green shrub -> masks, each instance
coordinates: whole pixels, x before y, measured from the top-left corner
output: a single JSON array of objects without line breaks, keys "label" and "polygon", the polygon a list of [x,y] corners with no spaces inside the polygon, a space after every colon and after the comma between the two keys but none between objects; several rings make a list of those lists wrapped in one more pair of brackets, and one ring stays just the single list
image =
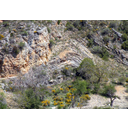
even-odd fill
[{"label": "green shrub", "polygon": [[123,41],[126,41],[128,38],[127,39],[127,35],[128,34],[124,33],[121,38],[122,38]]},{"label": "green shrub", "polygon": [[103,21],[102,22],[101,21],[99,25],[102,27],[107,24]]},{"label": "green shrub", "polygon": [[126,78],[126,82],[128,83],[128,78]]},{"label": "green shrub", "polygon": [[58,25],[60,24],[61,20],[59,20],[57,21]]},{"label": "green shrub", "polygon": [[33,90],[34,89],[30,88],[26,90],[23,94],[22,96],[21,94],[21,99],[19,101],[19,105],[21,108],[30,109],[39,109],[39,107],[41,104],[41,102],[39,98]]},{"label": "green shrub", "polygon": [[50,40],[50,45],[49,43],[50,50],[52,47],[55,43],[53,40]]},{"label": "green shrub", "polygon": [[10,36],[13,37],[15,35],[12,33],[10,33]]},{"label": "green shrub", "polygon": [[75,22],[74,20],[73,26],[76,28],[78,28],[80,21],[76,20]]},{"label": "green shrub", "polygon": [[59,73],[58,70],[54,70],[54,72],[53,72],[55,75]]},{"label": "green shrub", "polygon": [[49,27],[47,27],[48,33],[50,33],[51,32]]},{"label": "green shrub", "polygon": [[93,48],[93,52],[97,54],[98,54],[98,56],[107,61],[109,57],[109,54],[106,48],[104,47],[101,48],[100,46],[97,46]]},{"label": "green shrub", "polygon": [[106,84],[103,88],[102,95],[108,97],[113,97],[115,92],[116,92],[115,88],[116,87],[112,85],[106,86]]},{"label": "green shrub", "polygon": [[98,94],[98,93],[100,89],[100,84],[94,84],[94,86],[92,92],[94,94]]},{"label": "green shrub", "polygon": [[42,75],[46,76],[46,73],[43,69],[41,72],[41,76]]},{"label": "green shrub", "polygon": [[0,109],[7,109],[8,108],[6,103],[4,103],[5,101],[5,97],[3,92],[0,92]]},{"label": "green shrub", "polygon": [[90,33],[87,33],[87,38],[90,39],[92,38],[92,32],[88,32]]},{"label": "green shrub", "polygon": [[8,84],[12,84],[12,80],[11,82],[10,80]]},{"label": "green shrub", "polygon": [[76,20],[71,22],[73,22],[73,27],[77,28],[80,32],[80,30],[85,30],[85,28],[86,20]]},{"label": "green shrub", "polygon": [[113,49],[116,49],[118,47],[115,45],[113,45]]},{"label": "green shrub", "polygon": [[99,46],[94,46],[92,50],[93,53],[99,54],[101,51],[101,47]]},{"label": "green shrub", "polygon": [[107,35],[108,34],[110,30],[107,28],[106,28],[102,30],[101,33],[103,35]]},{"label": "green shrub", "polygon": [[67,30],[72,31],[74,27],[70,22],[67,22],[66,24]]},{"label": "green shrub", "polygon": [[110,55],[110,59],[111,57],[112,59],[116,57],[114,55]]},{"label": "green shrub", "polygon": [[61,70],[62,74],[64,74],[66,76],[70,76],[72,71],[70,68],[65,66],[62,70],[62,72]]},{"label": "green shrub", "polygon": [[87,93],[87,85],[88,83],[84,80],[80,80],[78,79],[76,80],[72,83],[74,88],[77,90],[74,92],[75,94],[80,96],[81,95]]},{"label": "green shrub", "polygon": [[20,51],[18,47],[16,46],[14,46],[12,52],[16,54],[16,55],[19,54]]},{"label": "green shrub", "polygon": [[116,22],[117,21],[112,21],[111,23],[110,21],[109,28],[116,28],[117,27]]},{"label": "green shrub", "polygon": [[110,107],[105,107],[107,106],[102,107],[98,107],[96,106],[92,109],[113,109]]},{"label": "green shrub", "polygon": [[6,81],[4,79],[0,82],[2,83],[6,83]]},{"label": "green shrub", "polygon": [[87,21],[85,20],[80,20],[81,26],[85,26],[85,25]]},{"label": "green shrub", "polygon": [[110,39],[108,36],[104,36],[106,37],[103,37],[103,41],[106,43],[108,43]]},{"label": "green shrub", "polygon": [[6,44],[2,49],[7,55],[9,52],[9,47],[7,47]]},{"label": "green shrub", "polygon": [[91,78],[94,68],[94,64],[92,60],[90,58],[86,58],[81,62],[80,66],[76,69],[76,76],[79,76],[83,78],[83,79],[87,79],[86,80]]},{"label": "green shrub", "polygon": [[90,47],[94,46],[92,45],[94,44],[93,39],[89,39],[91,40],[88,40],[87,46]]},{"label": "green shrub", "polygon": [[122,49],[127,50],[128,50],[128,41],[127,41],[123,42],[123,44],[121,46]]},{"label": "green shrub", "polygon": [[28,34],[28,32],[26,31],[24,31],[20,33],[24,36],[27,36]]},{"label": "green shrub", "polygon": [[25,45],[25,43],[24,42],[20,42],[19,44],[19,48],[22,50]]},{"label": "green shrub", "polygon": [[121,22],[120,27],[121,25],[120,29],[127,34],[128,34],[128,20],[125,20]]},{"label": "green shrub", "polygon": [[108,60],[109,54],[105,47],[102,47],[102,51],[101,52],[100,57],[107,61]]},{"label": "green shrub", "polygon": [[9,25],[9,21],[4,21],[3,23],[4,27],[8,27]]},{"label": "green shrub", "polygon": [[52,23],[52,20],[47,20],[47,23]]},{"label": "green shrub", "polygon": [[123,84],[125,82],[126,78],[122,76],[121,78],[120,76],[119,80],[118,78],[119,84]]}]

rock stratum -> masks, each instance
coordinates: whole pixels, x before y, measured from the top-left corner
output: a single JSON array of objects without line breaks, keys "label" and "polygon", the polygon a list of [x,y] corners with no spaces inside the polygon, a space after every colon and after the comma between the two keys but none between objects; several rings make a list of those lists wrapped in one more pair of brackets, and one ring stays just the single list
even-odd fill
[{"label": "rock stratum", "polygon": [[[66,21],[64,21],[59,25],[55,22],[57,21],[52,21],[52,24],[48,25],[38,25],[34,23],[28,23],[21,21],[14,21],[14,23],[10,23],[11,32],[10,29],[3,30],[2,35],[3,33],[4,37],[0,42],[0,78],[4,78],[16,76],[20,73],[20,74],[24,74],[28,73],[29,69],[34,66],[46,65],[48,66],[47,73],[49,72],[50,73],[55,70],[61,70],[64,66],[68,65],[74,67],[78,67],[82,60],[86,57],[90,58],[94,61],[93,55],[87,48],[86,44],[83,40],[78,41],[74,39],[70,39],[68,35],[72,34],[69,30],[69,32],[65,32],[65,28]],[[51,51],[50,44],[50,40],[53,40],[55,43]],[[20,42],[24,43],[24,46],[21,50],[19,47]],[[3,25],[7,25],[5,20],[1,26],[7,28]],[[19,51],[17,54],[15,51],[17,47]],[[49,27],[51,31],[49,34],[48,29]]]},{"label": "rock stratum", "polygon": [[[28,73],[29,69],[34,66],[47,65],[47,69],[46,72],[50,75],[52,71],[56,70],[60,70],[67,65],[74,67],[78,67],[82,60],[87,57],[92,59],[95,64],[96,60],[92,49],[96,46],[105,47],[110,54],[114,56],[117,61],[126,65],[128,65],[128,52],[120,48],[123,42],[122,37],[121,39],[122,34],[118,32],[116,28],[111,28],[113,29],[108,28],[109,21],[103,22],[105,21],[97,21],[95,22],[99,22],[95,29],[94,21],[88,21],[84,22],[78,21],[71,21],[68,29],[68,21],[61,21],[59,25],[57,21],[51,21],[0,21],[1,28],[0,29],[0,34],[4,36],[0,40],[0,77],[3,78],[17,76],[18,73],[24,74]],[[107,36],[109,39],[107,43],[103,40],[105,36]],[[91,49],[89,46],[90,40],[92,40],[93,45]],[[106,31],[107,34],[102,36],[102,31]],[[22,48],[21,45],[23,44],[25,45]],[[73,23],[74,27],[71,27]],[[102,22],[103,26],[100,25]],[[77,27],[78,23],[80,25]],[[52,44],[52,49],[51,47]]]},{"label": "rock stratum", "polygon": [[[1,49],[0,54],[0,77],[10,77],[15,76],[19,73],[25,74],[26,73],[27,73],[30,68],[35,65],[38,66],[42,64],[46,64],[48,61],[51,54],[51,52],[49,46],[49,35],[46,27],[42,27],[44,28],[40,28],[36,31],[33,29],[31,29],[28,33],[27,37],[23,36],[18,37],[14,40],[12,41],[17,41],[24,42],[25,46],[24,46],[23,50],[22,50],[16,55],[12,53],[14,47],[12,48],[10,39],[10,35],[8,35],[8,38],[7,40],[2,40],[4,44],[8,44],[8,47],[10,51],[9,54],[4,54]],[[6,39],[7,37],[5,38]]]}]

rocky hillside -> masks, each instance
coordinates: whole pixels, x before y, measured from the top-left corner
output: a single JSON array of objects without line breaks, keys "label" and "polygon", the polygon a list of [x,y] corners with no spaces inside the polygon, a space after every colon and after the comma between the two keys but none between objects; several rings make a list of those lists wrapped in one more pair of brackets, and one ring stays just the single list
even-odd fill
[{"label": "rocky hillside", "polygon": [[[30,68],[37,65],[38,66],[42,64],[46,65],[46,64],[50,65],[56,63],[60,65],[52,67],[56,68],[60,68],[68,64],[72,66],[78,66],[83,58],[88,57],[94,60],[93,54],[100,54],[101,50],[103,50],[99,48],[103,47],[109,52],[111,57],[115,58],[117,61],[127,65],[127,51],[121,48],[121,44],[125,41],[124,36],[122,39],[122,34],[116,30],[121,23],[121,21],[114,22],[106,21],[2,21],[0,31],[1,36],[0,43],[0,77],[8,77],[15,76],[19,73],[26,74]],[[94,47],[99,46],[101,47]]]},{"label": "rocky hillside", "polygon": [[[85,20],[78,21],[52,20],[38,21],[34,21],[0,21],[0,73],[1,87],[5,92],[9,92],[9,95],[13,95],[10,92],[16,93],[16,97],[19,96],[19,89],[22,93],[25,88],[32,87],[33,89],[46,86],[49,92],[57,86],[61,86],[69,84],[72,84],[72,81],[75,80],[78,74],[76,72],[76,68],[80,67],[82,61],[86,58],[90,58],[96,67],[100,74],[95,74],[101,76],[103,72],[104,77],[98,84],[102,85],[113,83],[118,85],[122,84],[127,86],[126,78],[128,73],[127,69],[128,61],[128,56],[127,29],[123,27],[128,23],[124,21],[83,21]],[[93,86],[96,82],[98,78],[97,79],[95,75],[89,79],[89,83]],[[98,105],[94,103],[93,107],[84,107],[87,108],[92,108]],[[92,95],[93,100],[98,96]],[[41,96],[41,99],[44,99],[44,97]],[[14,97],[14,101],[16,101],[15,96]],[[122,99],[126,102],[125,98]],[[87,79],[82,77],[82,79]],[[91,104],[91,99],[89,103]],[[92,90],[94,87],[91,87]],[[126,104],[124,103],[126,108]],[[108,102],[108,100],[105,101]],[[120,107],[123,108],[123,106]]]},{"label": "rocky hillside", "polygon": [[[40,27],[32,23],[30,25],[22,21],[15,21],[12,23],[8,21],[5,21],[1,26],[1,35],[3,35],[3,37],[0,41],[0,70],[0,76],[3,77],[8,77],[15,76],[19,73],[27,73],[31,66],[36,65],[38,66],[42,64],[46,64],[48,61],[50,57],[51,53],[51,51],[49,47],[49,35],[46,27]],[[29,29],[28,27],[29,25]]]}]

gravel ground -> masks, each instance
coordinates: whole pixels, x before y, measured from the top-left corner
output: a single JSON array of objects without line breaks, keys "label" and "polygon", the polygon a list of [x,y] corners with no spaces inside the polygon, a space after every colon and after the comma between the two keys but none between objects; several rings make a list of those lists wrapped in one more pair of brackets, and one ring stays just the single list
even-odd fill
[{"label": "gravel ground", "polygon": [[[82,109],[93,109],[95,107],[110,107],[110,99],[99,95],[94,94],[90,95],[91,99],[91,100],[88,101],[87,106],[83,106]],[[119,86],[119,85],[115,87],[116,90],[116,92],[117,90],[116,95],[120,97],[120,99],[115,99],[114,103],[113,104],[113,108],[116,109],[124,109],[128,108],[128,102],[125,97],[128,96],[128,93],[125,92],[126,88],[122,86]],[[73,108],[76,109],[80,109],[77,107]]]}]

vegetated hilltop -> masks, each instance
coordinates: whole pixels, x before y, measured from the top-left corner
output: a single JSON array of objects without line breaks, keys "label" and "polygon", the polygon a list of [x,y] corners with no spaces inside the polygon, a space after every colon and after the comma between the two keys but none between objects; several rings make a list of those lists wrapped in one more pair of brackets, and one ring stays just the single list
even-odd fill
[{"label": "vegetated hilltop", "polygon": [[[37,21],[0,21],[0,69],[1,85],[2,89],[6,91],[7,98],[12,94],[13,100],[18,108],[41,108],[49,108],[55,106],[58,108],[70,108],[86,106],[85,108],[90,108],[87,103],[91,104],[91,96],[93,101],[97,96],[102,95],[98,97],[101,102],[104,95],[106,97],[111,101],[110,105],[113,106],[114,101],[118,108],[127,108],[127,99],[118,94],[124,93],[115,93],[115,85],[122,85],[127,87],[127,73],[128,58],[127,54],[128,46],[128,40],[127,36],[128,32],[127,25],[128,27],[128,21],[98,21],[72,20],[68,21],[60,20],[53,20]],[[103,108],[104,107],[109,104],[107,99],[102,101],[107,101],[103,104]],[[11,102],[7,99],[10,108],[16,107],[11,104],[10,106]],[[121,101],[120,97],[123,98],[124,103],[120,104]],[[93,104],[93,108],[96,104]],[[29,98],[29,93],[31,95]],[[36,100],[38,102],[33,102]],[[31,100],[28,99],[31,97]]]}]

